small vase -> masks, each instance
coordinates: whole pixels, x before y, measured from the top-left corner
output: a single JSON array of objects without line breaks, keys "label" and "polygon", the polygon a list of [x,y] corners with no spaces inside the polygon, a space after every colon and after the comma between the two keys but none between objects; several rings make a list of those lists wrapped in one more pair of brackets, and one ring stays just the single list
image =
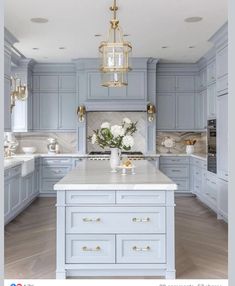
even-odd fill
[{"label": "small vase", "polygon": [[194,145],[186,145],[186,153],[189,154],[193,154],[194,152]]},{"label": "small vase", "polygon": [[110,148],[111,152],[110,159],[110,164],[112,171],[110,172],[117,172],[116,168],[120,165],[120,150],[117,148]]}]

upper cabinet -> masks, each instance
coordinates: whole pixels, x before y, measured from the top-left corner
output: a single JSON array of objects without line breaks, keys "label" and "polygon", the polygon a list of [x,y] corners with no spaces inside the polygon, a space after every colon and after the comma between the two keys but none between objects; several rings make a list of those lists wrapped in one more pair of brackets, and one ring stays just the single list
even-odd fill
[{"label": "upper cabinet", "polygon": [[176,129],[179,130],[194,130],[195,128],[195,114],[194,93],[177,93],[176,96]]},{"label": "upper cabinet", "polygon": [[221,49],[217,51],[216,60],[216,64],[217,82],[217,95],[219,96],[227,93],[228,91],[228,47],[227,45]]},{"label": "upper cabinet", "polygon": [[189,76],[185,75],[187,76],[176,76],[176,91],[179,92],[194,92],[195,90],[195,76]]},{"label": "upper cabinet", "polygon": [[207,88],[207,69],[205,68],[199,71],[198,82],[198,89],[199,91],[203,90]]},{"label": "upper cabinet", "polygon": [[216,83],[209,85],[207,89],[207,118],[210,119],[215,119],[216,117]]},{"label": "upper cabinet", "polygon": [[215,82],[216,80],[216,62],[214,58],[207,66],[207,84],[209,85]]},{"label": "upper cabinet", "polygon": [[172,75],[157,75],[157,83],[156,81],[157,88],[157,92],[175,92],[176,86],[176,77]]},{"label": "upper cabinet", "polygon": [[195,95],[195,129],[198,130],[206,130],[207,126],[207,93],[206,89]]},{"label": "upper cabinet", "polygon": [[157,92],[176,92],[174,91],[181,92],[194,92],[195,88],[195,76],[185,75],[180,76],[170,75],[157,75]]},{"label": "upper cabinet", "polygon": [[176,98],[175,93],[158,93],[157,96],[157,120],[156,122],[158,131],[159,130],[173,130],[177,127],[175,126],[176,118]]}]

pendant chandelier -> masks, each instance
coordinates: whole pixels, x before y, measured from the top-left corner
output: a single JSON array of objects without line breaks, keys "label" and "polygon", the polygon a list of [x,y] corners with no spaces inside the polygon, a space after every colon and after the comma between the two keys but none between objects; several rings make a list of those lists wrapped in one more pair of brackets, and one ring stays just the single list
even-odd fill
[{"label": "pendant chandelier", "polygon": [[105,87],[120,87],[127,86],[127,73],[131,70],[129,57],[132,50],[131,44],[123,39],[123,33],[121,28],[119,25],[119,21],[117,18],[117,12],[118,8],[116,4],[116,0],[114,0],[114,4],[110,9],[113,13],[113,18],[110,22],[110,26],[107,39],[107,40],[100,43],[99,50],[101,59],[101,63],[100,70],[102,74],[102,81],[101,85]]}]

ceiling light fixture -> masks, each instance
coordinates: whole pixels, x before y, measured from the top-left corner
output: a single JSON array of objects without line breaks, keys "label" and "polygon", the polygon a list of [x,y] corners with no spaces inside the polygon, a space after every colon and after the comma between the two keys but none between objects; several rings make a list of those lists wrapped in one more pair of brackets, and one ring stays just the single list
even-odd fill
[{"label": "ceiling light fixture", "polygon": [[35,50],[39,50],[39,48],[35,47],[31,49]]},{"label": "ceiling light fixture", "polygon": [[99,50],[101,58],[101,63],[100,70],[102,74],[102,81],[101,85],[105,87],[120,87],[127,86],[127,73],[131,70],[129,58],[132,48],[131,44],[127,41],[124,41],[123,37],[123,33],[121,28],[119,25],[119,21],[117,18],[117,12],[118,8],[116,4],[116,0],[114,0],[113,6],[109,8],[113,13],[113,18],[110,22],[111,25],[109,29],[107,40],[102,42],[99,47]]},{"label": "ceiling light fixture", "polygon": [[59,47],[60,50],[65,50],[67,48],[65,47]]},{"label": "ceiling light fixture", "polygon": [[99,34],[96,34],[93,36],[97,37],[101,37],[103,35]]},{"label": "ceiling light fixture", "polygon": [[36,18],[31,18],[30,21],[34,23],[39,23],[40,24],[47,23],[49,20],[45,18],[41,18],[40,17]]},{"label": "ceiling light fixture", "polygon": [[193,16],[195,17],[189,17],[184,19],[185,22],[190,23],[194,23],[199,22],[203,20],[203,18],[198,16]]},{"label": "ceiling light fixture", "polygon": [[194,49],[196,47],[194,46],[189,46],[189,49]]},{"label": "ceiling light fixture", "polygon": [[167,49],[169,47],[165,46],[160,47],[163,49]]}]

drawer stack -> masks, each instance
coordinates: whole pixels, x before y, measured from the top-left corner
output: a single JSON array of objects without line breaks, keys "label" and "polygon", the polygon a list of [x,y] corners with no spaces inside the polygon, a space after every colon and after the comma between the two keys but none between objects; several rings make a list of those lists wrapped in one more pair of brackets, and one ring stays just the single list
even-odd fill
[{"label": "drawer stack", "polygon": [[182,193],[188,193],[190,192],[189,181],[189,157],[183,156],[182,157],[178,156],[164,156],[160,157],[160,169],[163,173],[169,177],[177,184],[178,188],[177,192]]},{"label": "drawer stack", "polygon": [[[64,200],[65,206],[65,251],[64,255],[65,263],[65,268],[79,269],[83,269],[83,264],[90,265],[94,270],[95,265],[101,265],[97,269],[113,267],[113,271],[119,269],[123,269],[122,263],[128,270],[128,265],[134,268],[141,269],[141,267],[146,268],[148,264],[155,264],[155,269],[161,267],[167,269],[167,252],[168,238],[174,245],[174,239],[169,232],[167,236],[167,226],[166,219],[170,220],[173,213],[167,215],[166,203],[171,201],[171,207],[174,208],[174,193],[169,191],[170,195],[166,196],[166,191],[58,191],[58,200]],[[115,275],[115,273],[110,272],[109,276]],[[60,237],[59,232],[56,237]]]}]

